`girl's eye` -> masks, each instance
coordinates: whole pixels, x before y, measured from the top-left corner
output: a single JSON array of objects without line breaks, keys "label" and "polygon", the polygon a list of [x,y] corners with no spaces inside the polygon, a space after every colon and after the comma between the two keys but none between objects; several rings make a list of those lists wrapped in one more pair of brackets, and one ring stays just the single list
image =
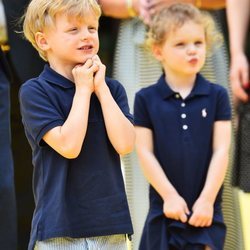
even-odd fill
[{"label": "girl's eye", "polygon": [[195,45],[202,45],[204,43],[201,41],[197,41],[196,40]]},{"label": "girl's eye", "polygon": [[176,44],[177,47],[181,47],[184,46],[184,43],[182,42]]}]

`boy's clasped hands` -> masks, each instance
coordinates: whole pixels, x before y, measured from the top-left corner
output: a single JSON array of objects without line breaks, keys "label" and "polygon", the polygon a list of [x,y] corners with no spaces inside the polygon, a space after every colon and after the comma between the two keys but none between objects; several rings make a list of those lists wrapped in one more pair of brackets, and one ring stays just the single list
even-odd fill
[{"label": "boy's clasped hands", "polygon": [[97,93],[101,90],[99,89],[103,86],[106,86],[105,79],[106,66],[102,63],[98,55],[96,55],[91,58],[87,59],[87,61],[83,64],[79,64],[74,67],[72,71],[73,76],[76,87],[77,88],[83,88],[88,89],[91,93],[93,92]]}]

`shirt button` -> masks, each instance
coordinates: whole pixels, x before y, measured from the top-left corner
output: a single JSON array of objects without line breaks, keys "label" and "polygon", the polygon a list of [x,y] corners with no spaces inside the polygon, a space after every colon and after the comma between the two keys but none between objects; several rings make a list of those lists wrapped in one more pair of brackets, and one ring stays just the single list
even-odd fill
[{"label": "shirt button", "polygon": [[181,118],[185,119],[186,118],[186,114],[184,112],[182,115],[181,113]]},{"label": "shirt button", "polygon": [[185,103],[181,103],[181,107],[185,107],[187,105]]},{"label": "shirt button", "polygon": [[175,94],[175,98],[178,99],[180,98],[180,95],[179,94]]},{"label": "shirt button", "polygon": [[187,125],[183,125],[182,129],[183,127],[183,130],[187,130],[188,128],[188,126]]}]

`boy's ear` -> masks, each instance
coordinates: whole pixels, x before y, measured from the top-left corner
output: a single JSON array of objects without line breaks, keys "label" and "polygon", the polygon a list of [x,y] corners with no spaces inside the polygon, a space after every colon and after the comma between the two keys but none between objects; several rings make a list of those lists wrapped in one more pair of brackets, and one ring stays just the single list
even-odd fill
[{"label": "boy's ear", "polygon": [[153,45],[152,50],[153,54],[157,60],[162,61],[162,48],[158,45]]},{"label": "boy's ear", "polygon": [[46,38],[45,34],[42,32],[37,32],[35,35],[35,39],[38,47],[42,50],[45,51],[49,49],[49,45]]}]

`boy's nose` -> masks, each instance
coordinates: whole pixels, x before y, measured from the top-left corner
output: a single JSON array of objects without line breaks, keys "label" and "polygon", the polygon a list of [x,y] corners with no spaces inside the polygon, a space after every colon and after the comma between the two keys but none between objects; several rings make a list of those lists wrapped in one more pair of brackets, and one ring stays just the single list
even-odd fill
[{"label": "boy's nose", "polygon": [[89,36],[90,34],[88,30],[83,30],[81,33],[80,39],[83,41],[86,40],[90,39],[89,38]]}]

